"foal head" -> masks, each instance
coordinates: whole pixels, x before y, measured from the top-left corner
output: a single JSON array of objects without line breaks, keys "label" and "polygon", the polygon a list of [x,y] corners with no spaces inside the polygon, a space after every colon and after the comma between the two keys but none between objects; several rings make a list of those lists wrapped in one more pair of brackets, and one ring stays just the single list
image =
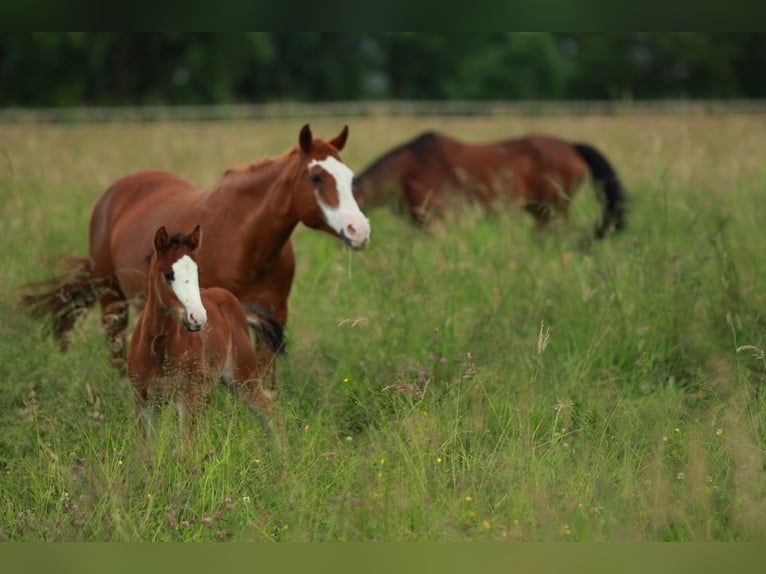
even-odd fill
[{"label": "foal head", "polygon": [[207,320],[207,313],[201,300],[198,276],[198,267],[195,253],[201,242],[201,229],[198,224],[190,235],[177,234],[170,238],[164,226],[158,229],[154,238],[154,250],[149,273],[150,288],[163,306],[182,322],[188,331],[199,331]]},{"label": "foal head", "polygon": [[339,153],[345,145],[348,135],[348,127],[344,126],[341,132],[330,140],[326,141],[313,137],[310,127],[307,123],[300,131],[298,149],[300,153],[301,161],[299,180],[293,194],[293,206],[302,222],[309,227],[325,230],[338,236],[354,249],[363,249],[369,241],[370,225],[368,220],[361,211],[352,193],[353,171],[340,160]]}]

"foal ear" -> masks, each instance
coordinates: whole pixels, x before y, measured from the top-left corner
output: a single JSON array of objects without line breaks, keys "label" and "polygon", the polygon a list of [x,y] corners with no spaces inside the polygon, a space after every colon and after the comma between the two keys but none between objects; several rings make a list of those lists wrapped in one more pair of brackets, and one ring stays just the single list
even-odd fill
[{"label": "foal ear", "polygon": [[192,233],[188,235],[185,241],[191,250],[196,250],[200,246],[202,237],[202,231],[199,223],[192,232]]},{"label": "foal ear", "polygon": [[347,125],[344,126],[340,133],[333,138],[329,143],[333,145],[340,152],[344,147],[347,140],[348,135],[349,131]]},{"label": "foal ear", "polygon": [[154,247],[157,252],[161,251],[168,243],[168,234],[166,228],[163,226],[156,231],[154,239]]},{"label": "foal ear", "polygon": [[299,135],[299,141],[301,149],[307,154],[311,149],[313,138],[311,130],[309,124],[305,124],[302,128]]}]

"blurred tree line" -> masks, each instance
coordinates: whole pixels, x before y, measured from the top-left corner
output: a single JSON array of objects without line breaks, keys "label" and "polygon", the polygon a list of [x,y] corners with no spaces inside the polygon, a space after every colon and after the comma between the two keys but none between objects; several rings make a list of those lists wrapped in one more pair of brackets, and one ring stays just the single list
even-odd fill
[{"label": "blurred tree line", "polygon": [[268,32],[209,33],[63,32],[5,33],[0,36],[0,106],[44,106],[249,103],[277,101],[331,101],[369,99],[471,99],[475,100],[721,98],[766,98],[766,33],[566,33],[534,32],[424,33],[402,32],[341,33],[320,32],[296,33]]}]

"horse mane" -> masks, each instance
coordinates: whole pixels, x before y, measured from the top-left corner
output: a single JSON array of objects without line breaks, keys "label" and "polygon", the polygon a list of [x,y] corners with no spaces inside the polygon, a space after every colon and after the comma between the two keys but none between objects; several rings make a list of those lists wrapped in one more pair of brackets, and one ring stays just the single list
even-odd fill
[{"label": "horse mane", "polygon": [[278,159],[281,158],[274,158],[266,157],[264,158],[260,158],[249,164],[243,164],[226,169],[220,179],[224,179],[230,176],[240,174],[246,174],[270,165]]},{"label": "horse mane", "polygon": [[354,179],[358,181],[370,175],[388,160],[404,152],[409,151],[418,157],[424,159],[439,145],[439,141],[447,137],[438,132],[429,130],[424,132],[405,142],[391,149],[376,159],[359,173]]},{"label": "horse mane", "polygon": [[278,166],[281,168],[280,164],[285,162],[297,152],[297,146],[293,146],[280,156],[260,158],[249,164],[241,164],[237,166],[226,169],[220,178],[211,188],[217,188],[227,183],[232,183],[236,181],[236,178],[248,178],[261,172],[265,172]]}]

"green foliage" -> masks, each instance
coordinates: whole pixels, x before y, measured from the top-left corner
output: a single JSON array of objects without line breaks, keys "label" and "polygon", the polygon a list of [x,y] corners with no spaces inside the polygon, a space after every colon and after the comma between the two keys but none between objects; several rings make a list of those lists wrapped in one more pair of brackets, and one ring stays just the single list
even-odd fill
[{"label": "green foliage", "polygon": [[[10,126],[1,175],[0,322],[0,539],[15,541],[54,540],[203,541],[454,541],[477,540],[562,541],[758,541],[766,534],[764,464],[766,409],[764,402],[764,280],[761,243],[764,125],[751,117],[717,116],[451,119],[451,132],[496,138],[511,125],[530,130],[560,131],[597,144],[614,162],[630,192],[629,226],[622,235],[594,243],[589,235],[600,208],[588,186],[574,199],[570,224],[536,234],[526,213],[507,213],[488,218],[470,206],[430,231],[418,230],[386,207],[370,213],[374,235],[367,251],[353,253],[329,237],[299,226],[294,236],[298,267],[291,300],[288,353],[279,367],[289,446],[281,456],[247,409],[221,388],[191,450],[181,449],[174,410],[165,410],[156,439],[145,450],[136,436],[128,381],[110,369],[96,312],[75,328],[71,349],[64,355],[16,305],[20,285],[51,273],[41,263],[52,254],[85,252],[89,208],[107,184],[133,166],[158,164],[199,181],[210,181],[245,154],[279,153],[297,134],[296,122],[50,126]],[[423,126],[414,118],[358,119],[352,125],[347,161],[355,168]],[[335,133],[334,126],[316,126],[321,133]]]},{"label": "green foliage", "polygon": [[604,99],[690,98],[761,97],[766,87],[763,82],[754,78],[766,64],[763,47],[766,40],[762,34],[743,34],[721,33],[711,34],[684,32],[637,33],[603,33],[559,34],[560,43],[574,68],[570,76],[568,96],[573,97]]},{"label": "green foliage", "polygon": [[90,105],[211,104],[281,101],[345,101],[363,99],[475,99],[480,100],[702,98],[760,98],[766,94],[766,35],[758,32],[740,33],[615,33],[489,32],[455,33],[379,32],[360,33],[310,32],[297,33],[267,32],[214,33],[146,32],[37,32],[4,34],[0,39],[0,105],[21,107]]},{"label": "green foliage", "polygon": [[566,95],[564,89],[567,81],[565,60],[561,55],[553,37],[548,33],[504,33],[478,50],[473,51],[459,60],[459,69],[449,93],[451,97],[458,99],[487,99],[491,100],[522,99],[532,100],[536,98],[563,99]]}]

